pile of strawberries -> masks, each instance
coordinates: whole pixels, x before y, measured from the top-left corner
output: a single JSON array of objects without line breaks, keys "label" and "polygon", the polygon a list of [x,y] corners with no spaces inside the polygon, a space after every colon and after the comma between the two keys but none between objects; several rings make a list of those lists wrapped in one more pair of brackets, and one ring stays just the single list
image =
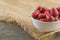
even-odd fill
[{"label": "pile of strawberries", "polygon": [[50,8],[42,7],[38,7],[32,14],[32,16],[33,18],[38,20],[41,21],[46,22],[50,22],[59,21],[60,19],[60,7],[56,8]]}]

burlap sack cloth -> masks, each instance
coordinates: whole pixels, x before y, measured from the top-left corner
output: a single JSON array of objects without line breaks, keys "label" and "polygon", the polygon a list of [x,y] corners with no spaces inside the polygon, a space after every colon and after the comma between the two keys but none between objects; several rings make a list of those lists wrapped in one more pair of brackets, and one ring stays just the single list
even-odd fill
[{"label": "burlap sack cloth", "polygon": [[[35,8],[38,7],[39,5],[44,4],[42,6],[44,6],[44,5],[47,7],[49,6],[49,7],[52,7],[53,6],[53,7],[57,7],[55,4],[57,4],[59,6],[58,3],[59,3],[59,0],[58,0],[58,3],[55,3],[56,2],[56,0],[55,1],[54,0],[51,0],[49,1],[49,0],[46,0],[44,1],[44,0],[38,0],[38,1],[37,0],[2,0],[0,1],[0,21],[6,21],[6,22],[16,22],[18,25],[20,25],[25,31],[28,32],[32,37],[34,37],[36,40],[53,40],[54,34],[56,32],[60,31],[59,29],[58,31],[51,32],[47,34],[46,33],[42,33],[34,27],[32,23],[31,18],[30,16],[33,9],[34,10]],[[51,5],[53,2],[54,6],[53,5]],[[48,35],[47,37],[46,35]],[[52,2],[50,3],[50,2]],[[46,5],[45,5],[46,4]],[[49,5],[48,5],[49,4]]]}]

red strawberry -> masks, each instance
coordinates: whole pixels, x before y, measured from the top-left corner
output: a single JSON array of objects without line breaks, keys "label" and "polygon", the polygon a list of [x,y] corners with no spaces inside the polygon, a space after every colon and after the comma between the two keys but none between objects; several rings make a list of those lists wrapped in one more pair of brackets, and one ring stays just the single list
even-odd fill
[{"label": "red strawberry", "polygon": [[54,20],[54,17],[50,15],[48,11],[45,11],[47,21],[49,22]]},{"label": "red strawberry", "polygon": [[59,18],[60,16],[60,7],[57,8],[57,9],[59,13]]},{"label": "red strawberry", "polygon": [[47,21],[51,21],[51,19],[49,15],[46,15],[46,17]]},{"label": "red strawberry", "polygon": [[50,14],[53,15],[53,12],[51,8],[50,10]]},{"label": "red strawberry", "polygon": [[43,7],[41,11],[40,9],[40,13],[44,13],[45,11],[49,11],[49,9],[44,7]]},{"label": "red strawberry", "polygon": [[45,18],[46,16],[46,15],[42,13],[38,15],[38,19]]},{"label": "red strawberry", "polygon": [[57,8],[58,12],[60,12],[60,7]]},{"label": "red strawberry", "polygon": [[45,11],[44,15],[45,14],[46,15],[50,15],[49,11]]},{"label": "red strawberry", "polygon": [[48,10],[47,12],[46,10],[44,14],[46,14],[46,17],[47,21],[50,19],[49,14]]},{"label": "red strawberry", "polygon": [[41,7],[41,6],[36,9],[41,11],[39,12],[41,13],[45,13],[43,12],[50,9],[43,7]]},{"label": "red strawberry", "polygon": [[56,19],[54,17],[50,15],[46,15],[46,16],[47,21],[51,22],[49,21],[54,21]]},{"label": "red strawberry", "polygon": [[54,17],[50,15],[51,21],[55,21],[55,18]]},{"label": "red strawberry", "polygon": [[59,16],[58,10],[56,8],[52,8],[52,10],[50,10],[50,14],[55,17],[58,16]]},{"label": "red strawberry", "polygon": [[47,20],[45,19],[40,19],[40,21],[47,22]]},{"label": "red strawberry", "polygon": [[40,13],[44,13],[43,7],[39,7],[38,10],[40,10]]},{"label": "red strawberry", "polygon": [[40,12],[41,11],[37,10],[32,13],[32,17],[35,18],[37,17],[37,14],[38,16]]}]

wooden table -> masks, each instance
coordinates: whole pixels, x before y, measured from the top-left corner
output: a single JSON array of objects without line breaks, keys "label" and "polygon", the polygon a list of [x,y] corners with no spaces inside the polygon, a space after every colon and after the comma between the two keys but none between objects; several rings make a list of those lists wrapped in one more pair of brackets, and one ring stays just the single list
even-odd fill
[{"label": "wooden table", "polygon": [[33,40],[35,39],[30,36],[32,35],[30,35],[26,32],[19,26],[14,23],[13,25],[13,23],[1,22],[0,23],[0,40]]}]

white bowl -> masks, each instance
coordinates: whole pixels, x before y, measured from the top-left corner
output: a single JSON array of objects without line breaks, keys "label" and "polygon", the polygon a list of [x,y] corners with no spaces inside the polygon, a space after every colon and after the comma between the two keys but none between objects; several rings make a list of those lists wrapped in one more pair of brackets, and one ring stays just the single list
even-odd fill
[{"label": "white bowl", "polygon": [[52,22],[42,22],[38,20],[37,20],[32,17],[32,21],[36,29],[37,28],[39,30],[41,31],[39,32],[48,32],[53,31],[60,28],[60,21]]}]

